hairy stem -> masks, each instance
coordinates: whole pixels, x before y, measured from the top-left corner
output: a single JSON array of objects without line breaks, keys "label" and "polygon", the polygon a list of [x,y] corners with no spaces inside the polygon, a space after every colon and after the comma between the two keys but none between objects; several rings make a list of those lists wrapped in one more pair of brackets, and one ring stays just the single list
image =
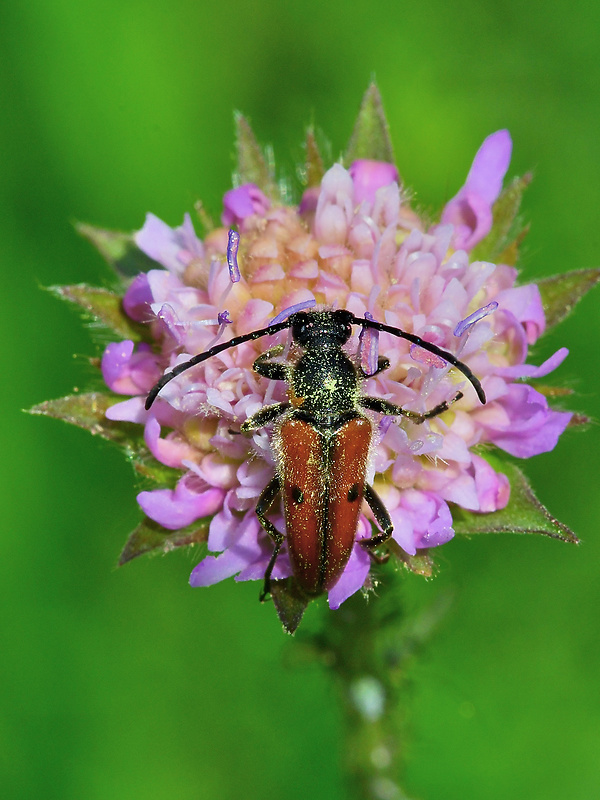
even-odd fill
[{"label": "hairy stem", "polygon": [[371,602],[358,594],[344,603],[339,611],[327,614],[324,630],[315,638],[315,643],[335,677],[344,714],[345,740],[343,749],[349,796],[353,800],[409,800],[402,786],[405,746],[406,673],[408,665],[418,653],[447,609],[448,597],[441,597],[429,608],[410,618],[405,615],[400,597],[400,580],[390,575],[386,581],[387,587],[378,587],[378,597]]}]

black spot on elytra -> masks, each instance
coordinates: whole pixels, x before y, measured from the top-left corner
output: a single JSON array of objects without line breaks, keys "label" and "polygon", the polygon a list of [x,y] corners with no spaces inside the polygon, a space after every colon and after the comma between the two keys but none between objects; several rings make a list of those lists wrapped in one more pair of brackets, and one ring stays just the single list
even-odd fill
[{"label": "black spot on elytra", "polygon": [[359,488],[358,484],[353,484],[350,488],[347,496],[348,502],[354,502],[359,496]]},{"label": "black spot on elytra", "polygon": [[296,503],[300,504],[304,502],[304,495],[302,491],[297,485],[292,488],[292,498]]}]

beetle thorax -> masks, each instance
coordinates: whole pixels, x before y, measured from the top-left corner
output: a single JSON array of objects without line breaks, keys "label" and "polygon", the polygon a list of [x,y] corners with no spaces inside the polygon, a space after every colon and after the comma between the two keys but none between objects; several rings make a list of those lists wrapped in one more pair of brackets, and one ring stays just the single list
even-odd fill
[{"label": "beetle thorax", "polygon": [[356,408],[359,391],[359,380],[356,368],[352,362],[339,346],[331,343],[324,343],[320,346],[305,351],[293,369],[289,392],[292,405],[308,417],[312,418],[317,425],[330,426],[339,415]]}]

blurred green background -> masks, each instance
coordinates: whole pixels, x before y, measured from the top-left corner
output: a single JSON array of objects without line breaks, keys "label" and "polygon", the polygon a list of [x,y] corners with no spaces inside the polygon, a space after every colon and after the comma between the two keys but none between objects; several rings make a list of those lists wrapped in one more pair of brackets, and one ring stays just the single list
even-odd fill
[{"label": "blurred green background", "polygon": [[[304,125],[313,119],[328,135],[335,154],[345,147],[362,95],[374,73],[383,94],[401,172],[422,203],[438,207],[458,189],[483,138],[500,127],[510,128],[515,145],[511,174],[536,173],[523,208],[532,225],[522,262],[527,279],[600,263],[600,6],[576,2],[390,2],[192,2],[188,0],[5,0],[0,9],[2,115],[0,119],[1,254],[4,279],[3,453],[3,534],[1,538],[0,785],[3,798],[142,798],[340,798],[340,719],[328,674],[296,657],[297,643],[285,637],[271,607],[260,607],[255,583],[190,591],[187,582],[195,554],[182,552],[114,568],[121,545],[138,520],[133,474],[116,449],[55,421],[23,415],[19,409],[90,385],[92,372],[85,358],[99,352],[75,314],[39,288],[58,283],[105,283],[107,272],[99,256],[72,231],[74,219],[125,230],[139,228],[148,210],[175,226],[199,197],[216,216],[231,177],[234,108],[248,114],[261,141],[273,143],[278,161],[290,170],[301,154]],[[437,580],[406,579],[407,603],[424,607],[443,591],[454,592],[453,608],[411,675],[407,787],[422,800],[523,797],[533,800],[590,800],[600,787],[599,431],[595,426],[565,435],[554,453],[535,458],[527,468],[541,499],[585,540],[580,549],[542,538],[485,537],[451,543],[443,551]],[[579,391],[571,407],[598,415],[599,294],[594,295],[535,351],[537,363],[564,343],[572,350],[557,379]],[[315,629],[321,609],[308,612],[305,630]]]}]

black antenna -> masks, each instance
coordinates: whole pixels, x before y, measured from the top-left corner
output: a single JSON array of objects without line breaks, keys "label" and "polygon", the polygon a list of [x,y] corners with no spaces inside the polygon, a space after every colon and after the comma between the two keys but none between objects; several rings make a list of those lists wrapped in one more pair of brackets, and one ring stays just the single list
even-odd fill
[{"label": "black antenna", "polygon": [[416,335],[408,333],[398,328],[392,327],[374,320],[370,320],[366,318],[358,318],[352,315],[351,322],[364,328],[371,328],[383,332],[389,333],[398,337],[403,338],[420,347],[440,357],[463,373],[473,386],[482,404],[486,404],[486,396],[480,382],[467,365],[458,360],[453,354],[440,348],[434,344],[426,341]]},{"label": "black antenna", "polygon": [[191,359],[178,365],[171,371],[163,376],[154,386],[150,391],[146,399],[145,406],[146,410],[149,410],[158,394],[166,384],[183,372],[192,367],[230,348],[241,344],[247,341],[254,340],[263,336],[276,333],[290,327],[292,316],[284,321],[234,338],[226,342],[214,346],[208,350],[195,356]]},{"label": "black antenna", "polygon": [[[173,379],[188,369],[230,348],[266,335],[271,335],[293,326],[294,320],[298,313],[307,312],[297,312],[289,316],[286,320],[277,323],[234,338],[226,342],[217,345],[185,362],[178,365],[160,379],[149,392],[144,407],[149,410],[162,388]],[[415,335],[379,322],[365,318],[358,318],[346,311],[348,323],[384,332],[407,340],[439,357],[462,372],[473,386],[481,402],[486,404],[486,396],[481,384],[470,368],[459,360],[451,353]]]}]

